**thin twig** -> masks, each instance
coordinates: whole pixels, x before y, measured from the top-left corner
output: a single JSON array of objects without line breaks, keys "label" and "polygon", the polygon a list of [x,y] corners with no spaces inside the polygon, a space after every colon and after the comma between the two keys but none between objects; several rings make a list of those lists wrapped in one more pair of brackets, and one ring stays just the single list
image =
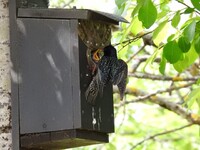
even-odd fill
[{"label": "thin twig", "polygon": [[146,138],[134,145],[131,149],[133,149],[147,141],[155,138],[159,136],[167,134],[178,131],[191,126],[195,124],[191,123],[189,124],[188,124],[184,126],[170,130],[155,134],[156,135],[152,135]]},{"label": "thin twig", "polygon": [[[177,0],[176,0],[177,2],[187,7],[192,9],[190,6],[181,1]],[[195,10],[196,13],[200,15],[200,12]]]},{"label": "thin twig", "polygon": [[147,45],[143,45],[140,49],[131,56],[126,62],[127,63],[129,63],[139,52],[140,54],[140,50],[141,52],[145,47]]},{"label": "thin twig", "polygon": [[[137,36],[134,37],[134,38],[126,40],[125,41],[113,44],[111,45],[116,46],[117,46],[121,44],[126,44],[126,45],[121,48],[123,48],[130,44],[131,43],[136,41],[144,36],[149,34],[153,32],[154,31],[151,31],[147,32],[141,35]],[[128,43],[129,44],[127,44],[127,43]]]},{"label": "thin twig", "polygon": [[177,90],[188,87],[194,84],[196,82],[191,82],[187,84],[186,84],[176,87],[174,86],[163,90],[159,90],[155,92],[148,94],[144,96],[140,96],[137,98],[131,101],[126,101],[127,105],[128,103],[132,103],[144,101],[152,97],[157,95],[158,94],[167,93],[172,91]]},{"label": "thin twig", "polygon": [[[141,56],[143,57],[138,57],[134,59],[134,63],[132,67],[132,70],[129,72],[134,73],[140,65],[142,63],[146,61],[149,57],[147,56]],[[159,58],[155,58],[154,62],[158,62],[158,63],[162,60]]]},{"label": "thin twig", "polygon": [[163,76],[150,74],[146,74],[138,72],[133,72],[135,73],[129,73],[128,76],[131,77],[139,78],[144,79],[156,80],[165,81],[181,82],[184,81],[195,81],[199,79],[199,76],[189,78],[179,77],[175,77]]}]

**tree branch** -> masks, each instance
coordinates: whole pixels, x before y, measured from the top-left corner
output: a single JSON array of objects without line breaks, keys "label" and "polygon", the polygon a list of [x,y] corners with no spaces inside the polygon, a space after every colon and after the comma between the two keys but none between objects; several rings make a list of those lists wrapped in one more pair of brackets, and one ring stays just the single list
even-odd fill
[{"label": "tree branch", "polygon": [[[171,92],[175,90],[178,90],[179,89],[188,87],[194,84],[194,82],[189,82],[191,83],[180,85],[182,86],[175,87],[177,86],[173,86],[169,88],[163,90],[159,90],[153,93],[148,94],[148,93],[143,94],[141,95],[137,98],[131,101],[127,101],[127,103],[132,103],[137,102],[144,101],[148,99],[152,99],[152,97],[157,95],[158,94],[166,93],[167,92]],[[127,93],[129,93],[130,92],[128,88]]]},{"label": "tree branch", "polygon": [[[129,72],[134,73],[140,65],[142,63],[146,61],[149,57],[150,56],[141,56],[143,57],[138,57],[134,59],[134,63],[132,67],[132,70]],[[154,62],[159,62],[162,60],[159,58],[155,58]]]},{"label": "tree branch", "polygon": [[[184,118],[189,122],[200,125],[200,116],[197,114],[193,113],[189,111],[185,108],[178,104],[174,102],[169,101],[169,99],[161,97],[162,96],[157,96],[155,95],[160,94],[165,92],[169,92],[173,90],[184,88],[185,88],[192,85],[194,83],[192,82],[190,83],[182,86],[176,87],[172,87],[168,89],[162,90],[160,90],[156,92],[150,94],[146,92],[135,88],[129,87],[127,87],[126,93],[129,94],[139,97],[131,101],[124,101],[117,106],[114,107],[120,107],[127,104],[132,103],[138,102],[142,102],[148,99],[153,103],[157,104],[164,108],[169,110]],[[113,87],[114,92],[118,92],[118,91],[115,86],[114,89]]]},{"label": "tree branch", "polygon": [[125,44],[125,46],[124,45],[122,49],[128,45],[133,42],[137,41],[138,40],[144,36],[149,34],[153,32],[154,31],[150,31],[148,32],[147,32],[141,35],[133,37],[132,39],[129,39],[119,43],[111,44],[114,46],[120,45],[121,44]]},{"label": "tree branch", "polygon": [[169,81],[177,82],[184,81],[195,81],[199,79],[199,77],[197,76],[191,78],[175,77],[162,76],[150,74],[146,74],[138,72],[134,72],[136,73],[129,73],[128,76],[137,78],[148,79],[154,80]]},{"label": "tree branch", "polygon": [[[177,0],[176,0],[177,2],[187,7],[192,9],[190,6],[181,1]],[[196,13],[200,15],[200,12],[195,10]]]},{"label": "tree branch", "polygon": [[146,138],[134,145],[131,149],[133,149],[147,141],[155,138],[159,136],[167,134],[178,131],[191,126],[195,124],[191,123],[189,124],[188,124],[184,126],[170,130],[155,134],[156,135],[152,135]]}]

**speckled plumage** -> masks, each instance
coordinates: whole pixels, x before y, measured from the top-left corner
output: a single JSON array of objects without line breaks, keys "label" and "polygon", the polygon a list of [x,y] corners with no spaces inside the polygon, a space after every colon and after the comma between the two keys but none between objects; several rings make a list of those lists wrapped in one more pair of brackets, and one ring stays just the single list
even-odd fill
[{"label": "speckled plumage", "polygon": [[[86,99],[90,102],[92,98],[94,102],[99,92],[101,96],[103,94],[103,90],[106,85],[110,82],[114,85],[117,85],[119,90],[120,95],[120,99],[122,100],[125,92],[126,86],[127,75],[128,69],[127,64],[122,60],[117,58],[117,52],[115,48],[113,46],[109,45],[104,48],[104,55],[100,60],[98,63],[97,68],[98,68],[97,73],[91,82],[86,92]],[[95,94],[91,95],[89,91],[93,91],[93,94],[95,91]]]}]

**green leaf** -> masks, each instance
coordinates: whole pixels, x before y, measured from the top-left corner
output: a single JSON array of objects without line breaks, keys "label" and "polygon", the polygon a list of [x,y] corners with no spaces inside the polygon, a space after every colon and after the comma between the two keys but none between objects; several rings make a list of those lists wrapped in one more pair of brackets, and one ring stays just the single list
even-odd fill
[{"label": "green leaf", "polygon": [[154,38],[157,36],[164,27],[168,21],[167,19],[166,21],[164,21],[158,25],[158,27],[154,30],[153,35]]},{"label": "green leaf", "polygon": [[122,38],[121,38],[120,42],[123,42],[124,40],[124,38],[125,40],[127,36],[130,32],[132,28],[133,26],[134,28],[134,20],[132,20],[131,23],[127,28],[123,34]]},{"label": "green leaf", "polygon": [[196,25],[196,33],[199,33],[200,35],[200,21],[198,21]]},{"label": "green leaf", "polygon": [[144,27],[148,29],[149,28],[153,25],[156,20],[157,16],[157,10],[155,6],[153,4],[151,0],[145,0],[142,6],[139,10],[138,15],[139,20],[142,22]]},{"label": "green leaf", "polygon": [[196,82],[197,85],[200,85],[200,77]]},{"label": "green leaf", "polygon": [[131,27],[131,32],[134,34],[132,35],[136,35],[142,31],[143,31],[142,24],[138,19],[137,15],[135,18],[134,17],[131,23],[132,24],[134,25],[132,26]]},{"label": "green leaf", "polygon": [[167,39],[167,42],[169,42],[173,40],[176,35],[174,34],[170,35]]},{"label": "green leaf", "polygon": [[196,22],[194,19],[188,26],[184,29],[183,34],[187,41],[190,42],[193,40],[195,34]]},{"label": "green leaf", "polygon": [[125,3],[121,5],[122,6],[118,8],[115,13],[117,13],[115,14],[121,16],[124,11],[125,11],[125,7],[126,7]]},{"label": "green leaf", "polygon": [[184,38],[186,37],[180,37],[178,41],[178,44],[182,52],[184,53],[188,52],[191,46],[191,44]]},{"label": "green leaf", "polygon": [[162,59],[160,63],[159,69],[160,73],[164,75],[165,74],[165,70],[167,61],[166,61],[165,57],[162,57]]},{"label": "green leaf", "polygon": [[172,41],[168,42],[164,47],[163,50],[163,54],[166,59],[172,64],[177,62],[181,57],[182,53],[176,41]]},{"label": "green leaf", "polygon": [[196,24],[196,33],[199,33],[200,35],[200,22],[199,20]]},{"label": "green leaf", "polygon": [[119,9],[121,8],[126,1],[124,0],[115,0],[115,3]]},{"label": "green leaf", "polygon": [[200,0],[191,0],[191,1],[193,5],[196,9],[200,10]]},{"label": "green leaf", "polygon": [[157,20],[159,20],[163,18],[167,15],[168,11],[164,10],[162,11],[157,14]]},{"label": "green leaf", "polygon": [[158,13],[157,18],[159,20],[163,18],[167,15],[170,10],[169,5],[168,7],[168,2],[164,0],[164,1],[160,3],[160,10],[162,10]]},{"label": "green leaf", "polygon": [[143,70],[144,73],[145,71],[145,70],[148,64],[152,64],[156,57],[160,52],[159,50],[158,52],[158,48],[151,56],[151,57],[148,58],[145,63]]},{"label": "green leaf", "polygon": [[200,96],[200,87],[199,87],[195,89],[187,96],[187,97],[185,101],[187,103],[189,108],[191,108],[194,103]]},{"label": "green leaf", "polygon": [[180,21],[180,11],[177,11],[177,12],[174,16],[172,20],[171,24],[175,29],[177,27]]},{"label": "green leaf", "polygon": [[183,59],[178,61],[177,63],[173,64],[173,65],[176,70],[177,71],[181,73],[182,72],[186,69],[192,64],[193,64],[198,57],[198,55],[195,50],[194,45],[195,44],[192,44],[190,50],[186,53],[184,53],[184,55]]},{"label": "green leaf", "polygon": [[138,14],[138,12],[142,5],[142,1],[141,0],[133,10],[131,14],[132,18],[134,17],[137,12]]},{"label": "green leaf", "polygon": [[153,40],[156,45],[159,45],[162,41],[163,43],[163,39],[166,38],[166,35],[169,28],[168,21],[167,19],[166,21],[164,21],[161,23],[159,25],[155,30],[153,33]]},{"label": "green leaf", "polygon": [[199,35],[197,39],[195,39],[194,44],[195,49],[198,54],[200,54],[200,37]]},{"label": "green leaf", "polygon": [[200,17],[199,16],[197,17],[193,17],[189,19],[184,23],[183,24],[181,27],[181,30],[185,28],[194,21],[198,22],[195,24],[197,25],[198,23],[199,20],[200,22]]},{"label": "green leaf", "polygon": [[193,12],[194,12],[194,8],[187,8],[184,12],[184,14],[189,14]]}]

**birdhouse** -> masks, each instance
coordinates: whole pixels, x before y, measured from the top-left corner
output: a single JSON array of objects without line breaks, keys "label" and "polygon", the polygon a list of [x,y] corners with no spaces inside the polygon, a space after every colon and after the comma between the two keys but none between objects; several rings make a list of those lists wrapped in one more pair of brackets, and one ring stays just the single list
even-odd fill
[{"label": "birdhouse", "polygon": [[106,86],[102,96],[98,96],[95,105],[88,104],[85,97],[85,92],[92,78],[92,74],[90,68],[90,63],[88,59],[92,50],[100,48],[110,44],[111,32],[111,25],[117,25],[120,21],[127,22],[121,17],[106,13],[97,11],[80,9],[59,9],[37,8],[28,8],[20,7],[14,0],[10,2],[11,54],[12,68],[11,74],[12,78],[12,116],[13,138],[13,149],[60,149],[108,142],[108,134],[114,132],[113,96],[112,95],[112,84]]}]

